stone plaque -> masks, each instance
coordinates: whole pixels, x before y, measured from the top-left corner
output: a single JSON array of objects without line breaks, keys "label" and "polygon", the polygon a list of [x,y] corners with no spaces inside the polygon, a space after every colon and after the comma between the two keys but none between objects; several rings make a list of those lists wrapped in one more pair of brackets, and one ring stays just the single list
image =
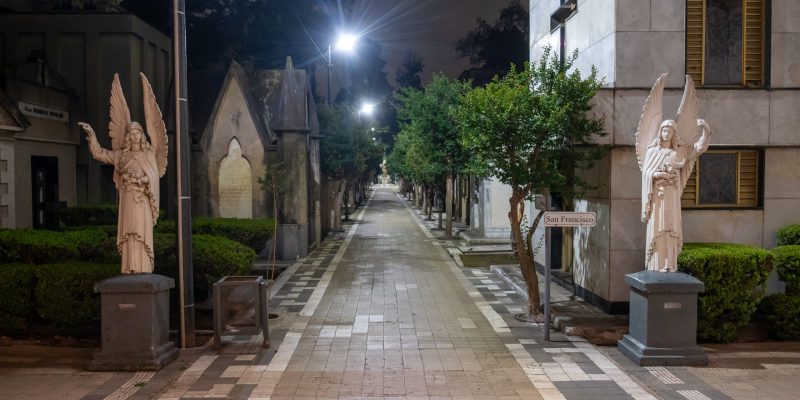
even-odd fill
[{"label": "stone plaque", "polygon": [[250,163],[243,157],[239,142],[235,138],[230,142],[228,155],[220,162],[219,173],[219,196],[220,216],[227,218],[252,218],[252,174]]}]

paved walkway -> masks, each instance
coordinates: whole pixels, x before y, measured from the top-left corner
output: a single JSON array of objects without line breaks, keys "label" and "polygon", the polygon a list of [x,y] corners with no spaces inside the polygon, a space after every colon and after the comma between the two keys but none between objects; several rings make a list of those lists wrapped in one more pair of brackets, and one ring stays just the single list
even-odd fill
[{"label": "paved walkway", "polygon": [[[639,368],[611,348],[599,348],[575,338],[552,333],[552,342],[542,342],[541,327],[518,322],[510,316],[525,306],[516,293],[486,270],[459,268],[419,218],[392,189],[378,189],[347,231],[326,241],[312,255],[295,263],[278,283],[270,308],[283,316],[271,325],[271,349],[261,349],[259,337],[224,336],[222,348],[183,353],[180,359],[158,373],[89,373],[71,365],[12,369],[13,363],[31,361],[23,356],[0,358],[0,398],[5,399],[193,399],[207,398],[256,399],[378,399],[650,399],[661,398],[698,400],[740,398],[795,398],[790,386],[799,376],[797,367],[800,352],[739,353],[722,351],[711,355],[715,368]],[[750,361],[750,370],[724,368],[729,360]]]}]

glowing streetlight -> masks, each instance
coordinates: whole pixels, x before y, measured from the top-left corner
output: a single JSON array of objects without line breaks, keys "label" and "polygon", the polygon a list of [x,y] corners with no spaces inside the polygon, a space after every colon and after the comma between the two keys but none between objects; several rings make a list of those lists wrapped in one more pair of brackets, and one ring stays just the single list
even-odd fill
[{"label": "glowing streetlight", "polygon": [[375,109],[375,104],[369,103],[363,103],[361,107],[360,112],[362,115],[372,115]]},{"label": "glowing streetlight", "polygon": [[355,52],[355,48],[358,42],[358,36],[350,33],[340,33],[334,44],[329,44],[327,51],[328,72],[326,104],[330,104],[331,92],[332,70],[332,50],[348,53]]}]

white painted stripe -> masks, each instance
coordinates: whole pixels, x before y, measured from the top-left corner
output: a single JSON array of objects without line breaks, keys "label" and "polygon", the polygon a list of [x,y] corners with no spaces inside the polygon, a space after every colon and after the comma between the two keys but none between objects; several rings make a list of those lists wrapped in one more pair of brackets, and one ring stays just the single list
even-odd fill
[{"label": "white painted stripe", "polygon": [[678,378],[671,372],[667,368],[663,367],[645,367],[650,373],[660,380],[663,384],[684,384],[684,381]]},{"label": "white painted stripe", "polygon": [[124,384],[114,392],[105,397],[104,400],[123,400],[128,398],[137,392],[143,384],[145,384],[154,376],[155,372],[150,371],[148,372],[137,372]]},{"label": "white painted stripe", "polygon": [[684,397],[689,400],[710,400],[712,399],[700,392],[701,391],[696,390],[678,390],[677,392]]},{"label": "white painted stripe", "polygon": [[267,367],[266,371],[277,371],[281,372],[285,371],[292,356],[299,343],[302,333],[294,332],[288,332],[281,343],[277,352]]},{"label": "white painted stripe", "polygon": [[638,400],[656,400],[656,398],[643,388],[609,359],[602,354],[601,352],[588,342],[573,342],[574,346],[579,349],[599,368],[628,394]]},{"label": "white painted stripe", "polygon": [[160,400],[175,399],[182,397],[201,376],[208,367],[217,359],[218,355],[203,355],[196,360],[192,365],[181,374],[175,382],[171,385],[167,391],[159,396]]}]

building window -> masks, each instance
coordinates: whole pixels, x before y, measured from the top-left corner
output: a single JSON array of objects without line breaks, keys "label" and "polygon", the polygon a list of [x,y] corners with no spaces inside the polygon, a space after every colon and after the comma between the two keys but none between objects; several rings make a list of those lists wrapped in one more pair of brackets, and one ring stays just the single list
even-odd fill
[{"label": "building window", "polygon": [[765,0],[687,0],[686,31],[686,71],[698,85],[764,87],[765,59],[764,55],[765,43]]},{"label": "building window", "polygon": [[739,150],[722,150],[712,149],[700,156],[696,163],[695,168],[687,183],[682,196],[682,207],[687,208],[754,208],[760,206],[760,151],[755,149]]}]

